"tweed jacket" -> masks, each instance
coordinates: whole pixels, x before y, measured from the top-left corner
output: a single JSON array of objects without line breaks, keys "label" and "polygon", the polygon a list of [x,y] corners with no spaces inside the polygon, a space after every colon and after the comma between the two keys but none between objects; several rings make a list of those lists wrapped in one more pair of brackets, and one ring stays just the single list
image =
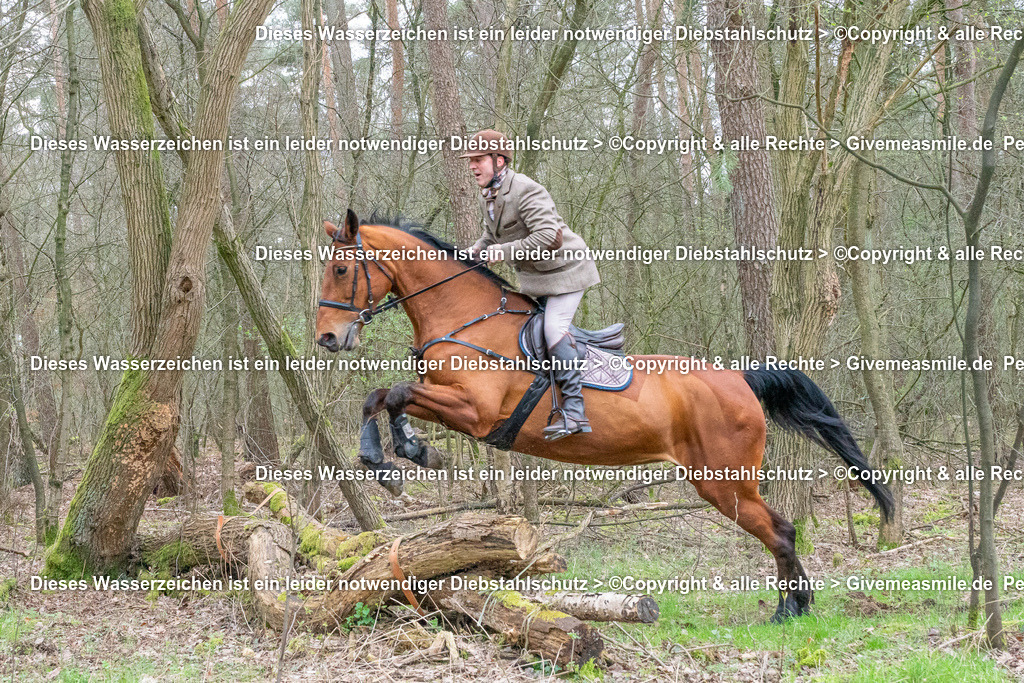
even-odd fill
[{"label": "tweed jacket", "polygon": [[495,218],[491,220],[483,197],[478,198],[484,225],[483,236],[472,246],[475,252],[492,245],[499,245],[504,257],[518,272],[522,293],[535,297],[561,294],[578,291],[599,283],[600,279],[595,262],[589,258],[569,258],[587,250],[583,239],[568,228],[558,213],[550,195],[544,187],[527,176],[508,169],[495,198],[494,212]]}]

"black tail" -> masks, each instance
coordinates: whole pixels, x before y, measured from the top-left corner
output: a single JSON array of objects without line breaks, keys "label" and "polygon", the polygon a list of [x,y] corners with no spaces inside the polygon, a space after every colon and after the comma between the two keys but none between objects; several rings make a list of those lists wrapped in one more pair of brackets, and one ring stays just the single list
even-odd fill
[{"label": "black tail", "polygon": [[[744,379],[762,403],[769,417],[785,430],[796,432],[836,454],[856,472],[873,472],[872,468],[858,446],[852,434],[828,398],[812,380],[799,370],[744,370]],[[892,494],[884,484],[860,478],[860,483],[870,492],[880,506],[884,519],[891,519],[894,504]]]}]

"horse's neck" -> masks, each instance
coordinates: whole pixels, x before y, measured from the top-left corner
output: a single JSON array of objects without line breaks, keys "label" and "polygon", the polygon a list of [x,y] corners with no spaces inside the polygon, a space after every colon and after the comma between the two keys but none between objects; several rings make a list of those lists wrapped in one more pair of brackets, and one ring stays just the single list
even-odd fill
[{"label": "horse's neck", "polygon": [[[520,295],[504,290],[481,273],[468,273],[449,282],[415,296],[402,304],[413,325],[416,346],[420,346],[431,340],[448,334],[467,322],[484,315],[497,313],[503,292],[508,298],[507,308],[525,310],[530,307]],[[396,281],[402,297],[416,292],[458,272],[448,268],[427,268],[422,270],[434,272],[413,272],[421,269],[407,268]]]}]

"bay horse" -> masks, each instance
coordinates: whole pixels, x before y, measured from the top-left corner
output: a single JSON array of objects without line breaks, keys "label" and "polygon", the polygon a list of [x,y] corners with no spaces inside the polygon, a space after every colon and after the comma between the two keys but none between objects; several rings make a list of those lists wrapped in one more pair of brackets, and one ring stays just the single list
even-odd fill
[{"label": "bay horse", "polygon": [[[326,266],[316,322],[317,343],[332,352],[353,350],[363,327],[388,310],[401,306],[412,323],[415,349],[422,359],[438,361],[415,381],[373,390],[364,405],[360,457],[369,468],[385,467],[374,415],[387,409],[397,454],[425,466],[424,447],[409,427],[407,414],[482,440],[510,416],[531,383],[531,372],[499,369],[452,369],[447,361],[459,352],[470,359],[523,358],[517,338],[526,316],[517,314],[536,308],[532,300],[511,290],[508,283],[455,247],[423,231],[387,225],[362,224],[350,209],[340,228],[325,220],[324,227],[334,247]],[[694,470],[710,469],[716,475],[690,478],[699,496],[762,542],[775,558],[780,585],[778,606],[771,620],[776,622],[808,612],[813,593],[795,550],[795,527],[760,498],[757,477],[727,476],[728,472],[760,472],[767,433],[765,412],[782,428],[802,434],[840,457],[857,474],[873,472],[843,420],[820,388],[799,370],[696,370],[658,374],[635,369],[629,387],[617,392],[584,389],[586,409],[593,431],[552,442],[542,438],[546,410],[533,410],[512,444],[513,450],[552,460],[585,465],[623,466],[667,462]],[[872,476],[861,482],[874,497],[887,520],[894,504],[890,492]],[[637,356],[648,360],[676,358],[671,356]],[[408,258],[402,254],[424,254],[428,257]]]}]

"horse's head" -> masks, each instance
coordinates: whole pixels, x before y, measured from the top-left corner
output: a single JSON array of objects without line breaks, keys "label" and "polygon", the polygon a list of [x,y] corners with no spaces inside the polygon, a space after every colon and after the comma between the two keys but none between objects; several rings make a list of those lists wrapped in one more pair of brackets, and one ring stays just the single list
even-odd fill
[{"label": "horse's head", "polygon": [[358,343],[362,326],[369,321],[376,304],[382,300],[394,285],[391,277],[375,260],[369,259],[360,234],[358,218],[349,208],[342,227],[338,227],[328,221],[324,221],[324,229],[333,242],[332,256],[326,264],[316,322],[316,342],[331,352],[352,350]]}]

